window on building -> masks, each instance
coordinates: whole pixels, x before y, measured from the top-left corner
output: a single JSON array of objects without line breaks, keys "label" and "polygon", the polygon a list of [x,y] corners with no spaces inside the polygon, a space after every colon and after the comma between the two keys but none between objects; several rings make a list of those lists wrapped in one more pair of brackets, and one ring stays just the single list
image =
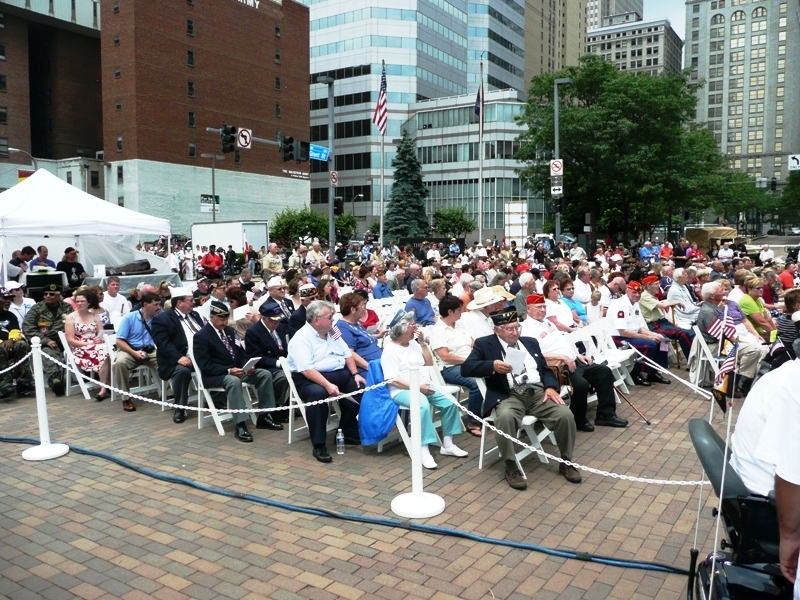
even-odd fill
[{"label": "window on building", "polygon": [[117,166],[117,183],[120,184],[124,182],[124,170],[123,166]]},{"label": "window on building", "polygon": [[187,31],[187,36],[193,37],[195,28],[194,27],[194,21],[190,19],[187,19],[186,27]]},{"label": "window on building", "polygon": [[7,107],[0,107],[0,123],[5,124],[9,123],[8,122],[8,112]]},{"label": "window on building", "polygon": [[275,77],[275,89],[277,90],[281,90],[281,78],[279,77]]},{"label": "window on building", "polygon": [[191,127],[195,127],[196,125],[195,112],[189,110],[188,115],[188,126]]},{"label": "window on building", "polygon": [[775,131],[775,138],[782,138],[783,136],[783,129],[781,128],[776,128]]},{"label": "window on building", "polygon": [[280,64],[281,62],[281,51],[279,50],[275,50],[274,61],[276,64]]},{"label": "window on building", "polygon": [[113,38],[113,43],[115,46],[119,46],[120,44],[120,36],[118,35],[114,35]]},{"label": "window on building", "polygon": [[693,7],[693,13],[699,13],[700,8],[699,4],[695,4]]},{"label": "window on building", "polygon": [[782,142],[775,142],[775,151],[777,152],[781,152],[782,150]]},{"label": "window on building", "polygon": [[187,4],[190,5],[194,5],[194,0],[187,0]]},{"label": "window on building", "polygon": [[192,50],[188,50],[187,53],[187,65],[190,67],[194,67],[195,64],[194,53]]},{"label": "window on building", "polygon": [[66,174],[66,182],[71,185],[73,180],[71,171],[68,171]]},{"label": "window on building", "polygon": [[236,148],[234,151],[234,164],[241,164],[241,153],[240,149]]},{"label": "window on building", "polygon": [[758,8],[754,9],[752,14],[753,18],[764,18],[767,16],[767,12],[766,8],[762,7],[756,7]]},{"label": "window on building", "polygon": [[277,37],[281,37],[281,24],[280,22],[276,22],[275,25],[275,36]]},{"label": "window on building", "polygon": [[121,68],[118,67],[114,69],[114,77],[116,78],[120,78],[121,76]]},{"label": "window on building", "polygon": [[118,196],[118,206],[123,207],[124,207],[124,196]]},{"label": "window on building", "polygon": [[711,25],[716,25],[725,23],[725,19],[724,15],[720,14],[717,14],[712,17],[711,21]]},{"label": "window on building", "polygon": [[6,92],[7,90],[7,79],[6,75],[0,75],[0,92]]},{"label": "window on building", "polygon": [[91,187],[95,188],[99,188],[100,185],[99,180],[99,171],[93,170],[91,171],[90,172],[90,181]]},{"label": "window on building", "polygon": [[0,28],[5,28],[5,17],[4,13],[0,12]]},{"label": "window on building", "polygon": [[114,14],[118,14],[120,10],[120,6],[119,2],[114,2],[112,9]]},{"label": "window on building", "polygon": [[118,99],[115,103],[115,107],[117,111],[120,111],[122,108],[122,102],[119,100]]},{"label": "window on building", "polygon": [[692,21],[691,26],[694,28],[698,28],[699,26],[699,17],[696,17],[692,19]]},{"label": "window on building", "polygon": [[187,84],[187,89],[188,97],[193,98],[195,97],[195,86],[194,82],[190,81]]},{"label": "window on building", "polygon": [[5,44],[0,44],[0,60],[6,60]]},{"label": "window on building", "polygon": [[731,16],[731,21],[733,22],[740,21],[744,21],[746,18],[746,14],[742,11],[735,11]]},{"label": "window on building", "polygon": [[196,157],[196,147],[195,143],[191,142],[188,145],[188,156],[192,158]]},{"label": "window on building", "polygon": [[122,152],[123,148],[123,140],[122,136],[118,136],[116,140],[116,144],[117,152]]},{"label": "window on building", "polygon": [[280,103],[276,103],[275,106],[275,117],[280,119],[282,110],[281,108],[281,104]]}]

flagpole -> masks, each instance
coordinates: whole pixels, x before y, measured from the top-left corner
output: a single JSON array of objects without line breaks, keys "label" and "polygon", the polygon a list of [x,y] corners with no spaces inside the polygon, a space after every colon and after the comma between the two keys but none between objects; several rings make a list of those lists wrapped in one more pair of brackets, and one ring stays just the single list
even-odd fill
[{"label": "flagpole", "polygon": [[379,211],[380,215],[379,244],[382,252],[384,246],[384,187],[385,162],[384,158],[385,154],[384,150],[385,138],[385,134],[381,134],[380,153],[380,207]]},{"label": "flagpole", "polygon": [[480,102],[479,127],[479,145],[478,149],[479,165],[478,198],[478,242],[482,245],[483,239],[482,227],[483,219],[483,158],[484,154],[483,143],[484,100],[483,79],[483,63],[481,60],[480,65],[480,82],[479,86]]}]

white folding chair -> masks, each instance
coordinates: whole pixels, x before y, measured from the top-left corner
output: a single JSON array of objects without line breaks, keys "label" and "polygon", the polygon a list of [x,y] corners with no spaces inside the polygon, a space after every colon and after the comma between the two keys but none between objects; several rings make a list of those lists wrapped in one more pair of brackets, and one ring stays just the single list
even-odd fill
[{"label": "white folding chair", "polygon": [[638,358],[638,354],[633,348],[618,348],[613,339],[613,335],[618,335],[618,331],[611,328],[608,324],[605,319],[601,320],[589,327],[596,333],[597,347],[601,360],[605,360],[616,365],[615,376],[618,375],[622,377],[626,385],[626,389],[621,388],[624,392],[628,392],[627,385],[634,385],[632,374],[633,370]]},{"label": "white folding chair", "polygon": [[[288,443],[290,444],[296,439],[300,439],[309,435],[308,426],[305,410],[305,405],[298,393],[293,379],[291,370],[286,357],[280,357],[277,362],[283,370],[285,376],[289,384],[290,391],[289,404]],[[337,430],[341,421],[341,412],[338,401],[331,401],[329,409],[329,415],[326,430],[328,432]],[[303,425],[295,428],[295,410],[299,411],[302,417]]]},{"label": "white folding chair", "polygon": [[715,379],[719,372],[720,368],[720,361],[711,351],[701,331],[697,325],[693,325],[693,330],[695,334],[693,345],[698,345],[697,349],[693,349],[690,355],[697,353],[698,364],[696,370],[690,371],[690,382],[696,385],[701,385],[708,380],[706,373],[709,369],[711,372],[711,380]]},{"label": "white folding chair", "polygon": [[[226,391],[224,387],[213,387],[209,388],[204,385],[202,380],[202,376],[191,350],[189,354],[195,373],[194,381],[197,387],[198,393],[198,408],[202,408],[202,402],[204,399],[210,411],[198,410],[198,429],[204,428],[206,422],[209,418],[213,421],[219,435],[225,435],[221,422],[233,419],[233,414],[227,410],[223,409],[217,409],[212,398],[213,393],[221,393],[225,395]],[[252,386],[245,385],[243,391],[247,396],[248,400],[246,404],[252,407],[253,403],[249,388]],[[250,413],[251,422],[255,425],[257,421],[256,413]]]},{"label": "white folding chair", "polygon": [[[601,354],[594,342],[593,335],[596,335],[596,331],[590,326],[577,329],[567,334],[569,342],[573,344],[577,349],[578,343],[582,344],[586,353],[593,361],[604,364],[611,370],[614,377],[614,388],[620,388],[624,393],[628,393],[628,389],[625,378],[625,373],[622,369],[620,364],[609,359]],[[587,398],[587,402],[597,401],[597,395],[594,393]],[[620,398],[615,394],[617,403],[620,403]]]},{"label": "white folding chair", "polygon": [[[131,393],[142,395],[157,390],[160,392],[162,402],[166,401],[167,393],[166,383],[161,380],[156,372],[146,365],[141,365],[132,370],[131,377],[136,379],[137,385],[128,387]],[[116,342],[116,335],[105,335],[105,342],[112,367],[110,383],[112,389],[110,394],[110,399],[113,403],[117,398],[117,394],[113,389],[119,387],[118,383],[115,379],[113,365],[117,355]],[[165,409],[162,403],[162,411]]]},{"label": "white folding chair", "polygon": [[[543,450],[541,442],[548,438],[552,444],[556,445],[555,434],[542,424],[542,431],[537,434],[533,426],[539,421],[535,416],[527,415],[522,418],[520,427],[516,433],[516,439],[520,439],[523,431],[528,437],[530,446],[539,450]],[[485,450],[488,429],[485,422],[494,423],[494,416],[492,414],[484,418],[480,445],[479,460],[479,469],[483,468],[484,462],[492,453],[499,452],[497,446]],[[520,462],[535,451],[524,447],[515,454],[515,462],[520,473],[527,479],[525,472]],[[486,386],[484,378],[476,378],[480,391],[486,397]],[[537,456],[542,464],[550,463],[547,457],[537,452]]]},{"label": "white folding chair", "polygon": [[[58,331],[59,339],[64,349],[64,357],[65,361],[68,366],[66,370],[65,389],[65,395],[70,396],[73,387],[72,378],[74,377],[77,384],[86,400],[90,399],[89,389],[95,389],[99,385],[95,383],[87,383],[85,379],[79,375],[81,372],[76,363],[70,346],[69,345],[64,331]],[[91,374],[93,378],[96,374]]]}]

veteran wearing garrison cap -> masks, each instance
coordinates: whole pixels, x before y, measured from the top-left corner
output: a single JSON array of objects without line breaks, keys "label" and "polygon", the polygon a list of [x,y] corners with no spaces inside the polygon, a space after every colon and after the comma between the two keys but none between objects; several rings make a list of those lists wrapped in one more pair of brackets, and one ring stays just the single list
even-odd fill
[{"label": "veteran wearing garrison cap", "polygon": [[665,309],[677,306],[684,308],[683,302],[674,300],[659,300],[656,296],[660,288],[660,277],[653,274],[642,279],[643,290],[639,303],[642,314],[650,330],[671,339],[678,341],[685,356],[688,359],[695,334],[693,330],[686,330],[675,326],[667,319]]},{"label": "veteran wearing garrison cap", "polygon": [[[632,281],[627,284],[627,288],[622,296],[612,301],[605,318],[612,329],[618,330],[618,335],[614,338],[619,344],[623,341],[627,342],[647,357],[665,369],[668,367],[668,349],[662,349],[662,343],[668,341],[666,337],[649,329],[641,312],[639,302],[643,289],[642,284],[636,281]],[[638,385],[650,386],[652,382],[667,384],[672,382],[644,361],[637,366],[632,375],[634,382]]]},{"label": "veteran wearing garrison cap", "polygon": [[[204,385],[208,387],[225,387],[229,409],[248,409],[244,399],[243,384],[252,384],[257,388],[258,408],[271,408],[276,406],[272,374],[265,369],[254,368],[247,372],[242,369],[245,363],[244,350],[232,327],[226,326],[230,313],[228,307],[219,301],[211,300],[210,320],[193,338],[193,353]],[[234,413],[235,428],[235,437],[242,442],[252,442],[253,438],[248,430],[246,422],[250,417],[247,413]],[[283,429],[280,425],[275,423],[268,412],[259,413],[256,427],[260,429]]]},{"label": "veteran wearing garrison cap", "polygon": [[[548,366],[537,341],[533,338],[521,337],[516,310],[512,306],[490,313],[494,326],[494,334],[476,339],[472,351],[461,367],[463,377],[485,377],[487,390],[482,409],[482,417],[494,413],[494,424],[499,430],[516,437],[524,415],[533,415],[553,432],[562,458],[572,461],[576,435],[576,427],[573,415],[559,395],[559,382]],[[527,480],[516,467],[514,442],[496,433],[496,439],[502,458],[505,462],[505,479],[512,488],[521,490],[527,488]],[[515,372],[511,364],[506,358],[510,348],[524,353],[524,367]],[[572,483],[581,483],[581,476],[575,468],[561,463],[558,472]]]}]

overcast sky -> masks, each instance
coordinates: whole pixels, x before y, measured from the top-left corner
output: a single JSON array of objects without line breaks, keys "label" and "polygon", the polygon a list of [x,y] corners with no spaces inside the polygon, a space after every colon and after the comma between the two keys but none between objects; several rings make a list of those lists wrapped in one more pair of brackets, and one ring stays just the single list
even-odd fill
[{"label": "overcast sky", "polygon": [[682,40],[685,36],[685,3],[681,0],[644,0],[644,19],[649,21],[666,18],[670,21],[673,28]]}]

